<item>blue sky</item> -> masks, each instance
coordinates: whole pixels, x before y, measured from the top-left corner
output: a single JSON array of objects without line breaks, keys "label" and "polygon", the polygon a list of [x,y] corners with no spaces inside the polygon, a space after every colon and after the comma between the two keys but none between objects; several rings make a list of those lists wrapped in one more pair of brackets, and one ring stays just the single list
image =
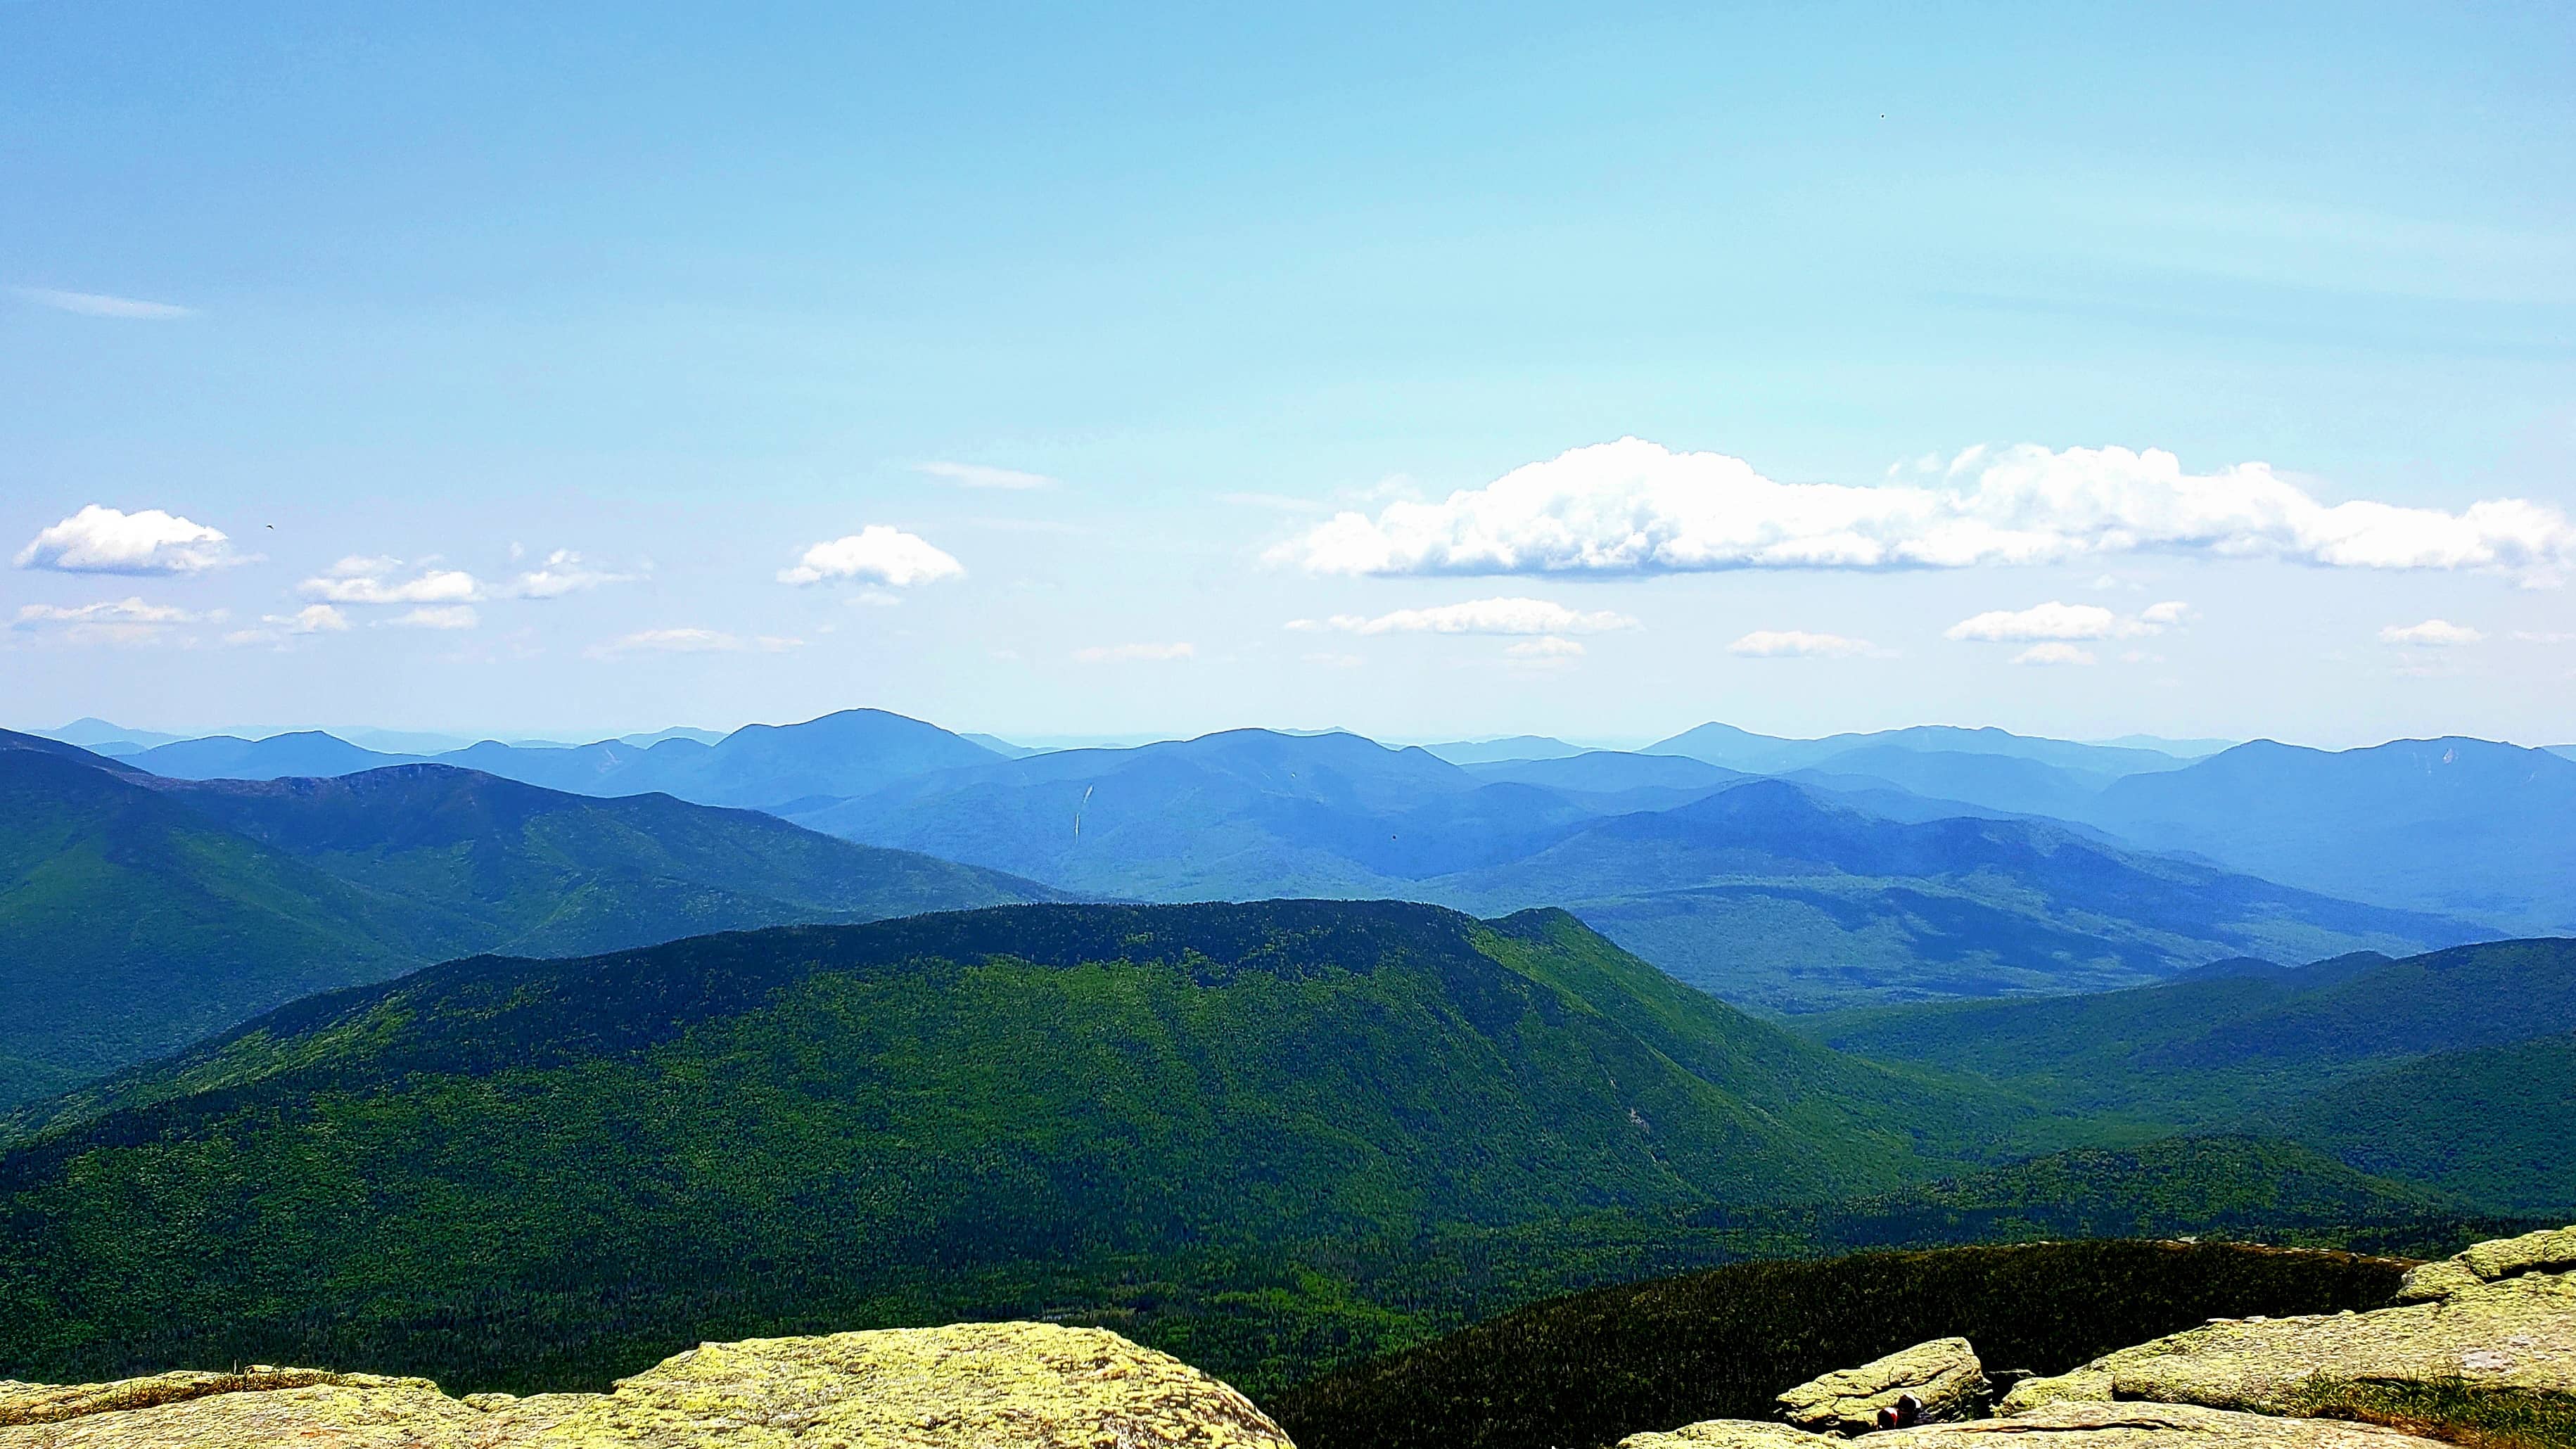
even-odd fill
[{"label": "blue sky", "polygon": [[412,15],[332,8],[0,4],[0,555],[0,692],[21,727],[92,713],[151,728],[338,723],[563,735],[793,718],[860,703],[1022,737],[1338,724],[1402,739],[1538,731],[1601,740],[1653,738],[1711,718],[1787,733],[1949,720],[2063,734],[2269,735],[2336,745],[2455,730],[2540,743],[2576,739],[2576,90],[2576,20],[2565,7],[1897,7],[1192,10],[468,7]]}]

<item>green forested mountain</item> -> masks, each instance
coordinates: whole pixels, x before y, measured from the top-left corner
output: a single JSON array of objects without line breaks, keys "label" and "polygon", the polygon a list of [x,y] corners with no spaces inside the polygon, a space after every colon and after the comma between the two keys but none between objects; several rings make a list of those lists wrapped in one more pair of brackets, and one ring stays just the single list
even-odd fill
[{"label": "green forested mountain", "polygon": [[2438,1186],[2491,1211],[2565,1217],[2576,1208],[2576,1155],[2567,1148],[2570,1124],[2576,1124],[2576,1036],[2562,1032],[2533,1040],[2433,1055],[2340,1084],[2271,1115],[2266,1125],[2367,1170]]},{"label": "green forested mountain", "polygon": [[1885,1059],[1933,1062],[1986,1077],[2073,1111],[2130,1113],[2143,1120],[2190,1126],[2222,1124],[2298,1100],[2314,1090],[2431,1053],[2498,1045],[2576,1029],[2576,939],[2544,938],[2464,946],[2394,961],[2332,959],[2306,968],[2226,971],[2134,990],[2086,995],[1872,1009],[1807,1017],[1799,1029],[1840,1049]]},{"label": "green forested mountain", "polygon": [[[1276,1302],[1235,1304],[1252,1341],[1196,1351],[1258,1363],[1294,1323],[1364,1343],[1387,1310],[1326,1301],[1281,1268],[1458,1226],[1552,1224],[1590,1211],[1790,1202],[1889,1188],[1990,1154],[2028,1115],[1994,1096],[1822,1051],[1681,986],[1554,911],[1487,923],[1426,906],[1289,901],[1250,906],[1010,907],[849,927],[787,927],[560,962],[479,957],[295,1004],[141,1073],[0,1159],[0,1366],[23,1377],[97,1376],[183,1361],[318,1361],[435,1372],[452,1384],[593,1381],[688,1342],[787,1327],[1100,1307],[1103,1281],[1165,1280],[1202,1294],[1192,1255],[1248,1253],[1275,1283]],[[1215,1279],[1243,1292],[1242,1263],[1228,1258]]]},{"label": "green forested mountain", "polygon": [[604,950],[710,931],[804,920],[851,920],[1053,897],[1047,889],[991,872],[820,836],[764,815],[688,805],[659,795],[598,801],[443,767],[412,765],[330,780],[188,783],[161,781],[52,743],[0,749],[0,984],[12,1009],[0,1018],[0,1109],[165,1052],[303,994],[387,977],[442,958],[491,949],[553,954]]}]

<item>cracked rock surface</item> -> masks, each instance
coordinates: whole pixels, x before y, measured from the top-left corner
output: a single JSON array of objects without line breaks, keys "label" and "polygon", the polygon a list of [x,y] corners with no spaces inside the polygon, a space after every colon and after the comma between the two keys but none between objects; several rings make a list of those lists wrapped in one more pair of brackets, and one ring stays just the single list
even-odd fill
[{"label": "cracked rock surface", "polygon": [[2022,1381],[2006,1397],[1997,1412],[2012,1417],[2055,1402],[2122,1399],[2295,1414],[2315,1383],[2427,1384],[2455,1381],[2467,1387],[2576,1395],[2576,1272],[2576,1229],[2560,1229],[2477,1245],[2452,1258],[2410,1272],[2396,1306],[2366,1313],[2280,1319],[2223,1320],[2108,1355],[2062,1376]]},{"label": "cracked rock surface", "polygon": [[[2382,1428],[2329,1420],[2286,1418],[2190,1405],[2062,1401],[2019,1417],[1928,1425],[1869,1434],[1866,1442],[1874,1449],[2143,1449],[2200,1449],[2204,1446],[2246,1446],[2250,1449],[2430,1449],[2437,1442]],[[1618,1449],[1820,1449],[1847,1441],[1773,1424],[1719,1419],[1666,1432],[1633,1435],[1621,1441]]]},{"label": "cracked rock surface", "polygon": [[1251,1403],[1219,1380],[1105,1330],[1003,1322],[700,1345],[616,1385],[610,1394],[445,1395],[427,1380],[261,1367],[234,1374],[178,1373],[83,1387],[0,1383],[0,1449],[235,1449],[292,1443],[318,1449],[611,1449],[691,1449],[714,1445],[752,1449],[963,1449],[993,1445],[1063,1449],[1293,1449],[1287,1437]]}]

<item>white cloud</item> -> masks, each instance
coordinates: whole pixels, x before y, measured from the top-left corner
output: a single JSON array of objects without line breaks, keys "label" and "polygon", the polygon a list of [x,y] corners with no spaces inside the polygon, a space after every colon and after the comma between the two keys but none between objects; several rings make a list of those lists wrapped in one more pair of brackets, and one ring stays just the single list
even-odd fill
[{"label": "white cloud", "polygon": [[160,643],[178,626],[207,621],[221,621],[222,613],[199,615],[178,607],[148,603],[137,596],[123,600],[98,602],[79,606],[23,605],[16,613],[14,629],[44,632],[73,643],[126,645]]},{"label": "white cloud", "polygon": [[14,557],[15,566],[65,572],[134,575],[188,575],[249,560],[235,553],[225,533],[158,509],[146,509],[130,514],[94,503],[41,532]]},{"label": "white cloud", "polygon": [[260,643],[281,643],[289,637],[348,631],[351,626],[347,616],[337,607],[327,604],[311,604],[290,615],[263,615],[260,621],[261,627],[237,631],[223,635],[223,642],[229,645],[246,645]]},{"label": "white cloud", "polygon": [[119,601],[104,601],[80,606],[26,605],[18,609],[17,620],[20,626],[37,626],[49,624],[99,623],[159,626],[194,622],[198,617],[179,607],[149,604],[137,596]]},{"label": "white cloud", "polygon": [[2015,655],[2011,661],[2015,665],[2038,666],[2052,666],[2071,665],[2089,666],[2098,663],[2095,654],[2074,644],[2061,642],[2048,642],[2034,645]]},{"label": "white cloud", "polygon": [[443,630],[463,630],[477,628],[481,620],[477,610],[470,605],[455,604],[418,607],[380,623],[401,627]]},{"label": "white cloud", "polygon": [[835,578],[904,588],[964,574],[961,563],[919,536],[886,525],[870,524],[856,534],[813,545],[804,552],[798,566],[778,572],[778,581],[807,586]]},{"label": "white cloud", "polygon": [[2500,570],[2535,584],[2554,584],[2576,567],[2576,527],[2561,510],[2516,498],[2480,501],[2457,513],[2363,501],[2326,505],[2261,462],[2236,464],[2209,475],[2187,475],[2174,455],[2158,450],[2019,447],[1961,453],[1939,485],[1784,484],[1762,476],[1743,460],[1715,453],[1673,453],[1652,442],[1632,438],[1572,450],[1435,502],[1393,502],[1373,517],[1349,510],[1272,551],[1272,560],[1331,574],[1661,573],[1762,568],[1951,568],[2152,552],[2287,559],[2321,566]]},{"label": "white cloud", "polygon": [[682,627],[635,632],[596,646],[587,651],[593,657],[608,657],[637,652],[677,653],[744,652],[783,652],[803,645],[800,639],[772,636],[742,636],[706,628]]},{"label": "white cloud", "polygon": [[2381,643],[2390,645],[2444,647],[2474,644],[2483,641],[2486,636],[2475,628],[2457,625],[2438,618],[2407,626],[2390,625],[2381,629],[2378,636]]},{"label": "white cloud", "polygon": [[15,287],[10,290],[26,301],[58,310],[82,315],[129,320],[172,320],[196,316],[195,310],[183,306],[108,295],[34,287]]},{"label": "white cloud", "polygon": [[862,589],[844,602],[851,607],[892,607],[902,605],[903,599],[899,595],[875,588]]},{"label": "white cloud", "polygon": [[400,563],[397,559],[354,557],[341,559],[327,574],[303,580],[298,590],[306,597],[337,604],[384,605],[451,605],[479,601],[483,595],[480,583],[469,574],[458,570],[428,569],[409,580],[391,581],[382,576]]},{"label": "white cloud", "polygon": [[1730,654],[1754,657],[1848,657],[1880,652],[1869,641],[1833,634],[1794,630],[1784,631],[1758,630],[1741,636],[1728,646]]},{"label": "white cloud", "polygon": [[1146,661],[1167,661],[1194,658],[1196,653],[1194,645],[1186,642],[1171,643],[1132,643],[1113,646],[1096,646],[1076,650],[1072,656],[1076,661],[1086,663],[1104,663]]},{"label": "white cloud", "polygon": [[1512,643],[1505,648],[1506,655],[1520,660],[1541,660],[1579,657],[1585,653],[1585,647],[1579,642],[1555,636],[1549,636]]},{"label": "white cloud", "polygon": [[934,461],[916,465],[916,471],[962,487],[994,489],[1021,490],[1053,487],[1061,481],[1052,476],[1031,472],[982,465],[944,461]]},{"label": "white cloud", "polygon": [[1947,639],[1984,642],[2085,641],[2153,635],[2187,620],[2191,606],[2179,600],[2154,604],[2133,617],[2123,617],[2106,608],[2051,601],[2022,610],[1991,610],[1963,620],[1943,632]]},{"label": "white cloud", "polygon": [[636,575],[606,571],[589,567],[577,552],[559,549],[550,553],[540,568],[519,574],[502,591],[510,596],[531,599],[550,599],[615,583],[631,581]]},{"label": "white cloud", "polygon": [[2576,633],[2558,632],[2524,631],[2517,630],[2513,632],[2511,637],[2518,642],[2541,644],[2561,644],[2576,642]]},{"label": "white cloud", "polygon": [[1400,610],[1372,618],[1360,615],[1336,615],[1326,620],[1294,619],[1286,627],[1299,631],[1335,630],[1366,635],[1412,633],[1532,635],[1599,632],[1639,628],[1637,619],[1611,611],[1577,611],[1553,602],[1527,598],[1490,598],[1428,608]]}]

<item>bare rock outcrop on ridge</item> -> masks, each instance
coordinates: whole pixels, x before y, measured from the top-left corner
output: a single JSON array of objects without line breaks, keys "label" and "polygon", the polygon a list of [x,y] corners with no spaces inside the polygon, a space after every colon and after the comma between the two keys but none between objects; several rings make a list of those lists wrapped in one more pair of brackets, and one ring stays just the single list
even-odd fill
[{"label": "bare rock outcrop on ridge", "polygon": [[298,1369],[167,1374],[103,1385],[63,1386],[0,1383],[0,1449],[237,1449],[292,1443],[344,1449],[693,1449],[716,1444],[735,1449],[982,1449],[997,1444],[1043,1449],[1294,1449],[1278,1427],[1233,1389],[1174,1359],[1104,1330],[1001,1322],[706,1344],[617,1383],[612,1393],[447,1396],[428,1380]]},{"label": "bare rock outcrop on ridge", "polygon": [[1793,1427],[1809,1431],[1855,1435],[1878,1428],[1880,1411],[1893,1409],[1902,1398],[1911,1397],[1918,1407],[1915,1422],[1930,1424],[1970,1418],[1984,1412],[1987,1383],[1979,1360],[1966,1338],[1950,1337],[1915,1345],[1858,1367],[1828,1373],[1779,1395],[1781,1416]]}]

